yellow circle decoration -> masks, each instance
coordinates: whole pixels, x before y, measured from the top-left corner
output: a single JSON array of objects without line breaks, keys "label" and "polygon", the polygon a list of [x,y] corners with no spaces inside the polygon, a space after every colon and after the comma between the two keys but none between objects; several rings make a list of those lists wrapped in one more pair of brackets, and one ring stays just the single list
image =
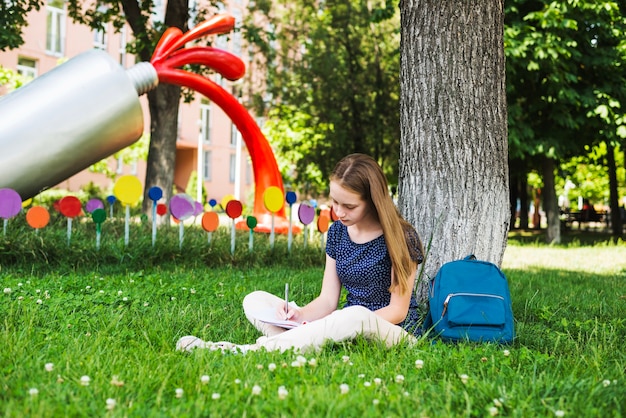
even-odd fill
[{"label": "yellow circle decoration", "polygon": [[265,191],[263,195],[263,199],[265,207],[271,212],[274,213],[278,212],[284,205],[284,197],[283,193],[279,187],[273,186],[269,186]]},{"label": "yellow circle decoration", "polygon": [[142,187],[141,183],[137,177],[133,175],[123,175],[116,182],[113,189],[113,193],[118,200],[125,206],[137,204],[142,194]]}]

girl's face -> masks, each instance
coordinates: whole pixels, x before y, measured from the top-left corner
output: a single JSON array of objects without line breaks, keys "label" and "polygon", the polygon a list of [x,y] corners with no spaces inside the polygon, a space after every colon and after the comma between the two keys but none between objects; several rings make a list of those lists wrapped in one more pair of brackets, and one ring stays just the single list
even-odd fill
[{"label": "girl's face", "polygon": [[367,218],[371,215],[367,202],[362,199],[360,195],[345,188],[332,180],[330,183],[330,197],[332,204],[333,211],[342,223],[347,226],[353,225]]}]

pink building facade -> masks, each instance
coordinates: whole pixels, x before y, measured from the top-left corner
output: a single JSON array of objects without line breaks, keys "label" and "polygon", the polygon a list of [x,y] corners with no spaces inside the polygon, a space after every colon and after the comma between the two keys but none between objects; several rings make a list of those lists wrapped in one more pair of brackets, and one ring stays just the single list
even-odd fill
[{"label": "pink building facade", "polygon": [[[191,103],[184,103],[181,98],[174,184],[177,193],[185,192],[193,178],[199,178],[193,174],[198,172],[208,199],[215,199],[219,202],[224,196],[231,195],[245,203],[252,203],[253,198],[254,180],[249,155],[238,131],[233,123],[219,107],[197,93]],[[28,25],[23,32],[24,43],[19,49],[0,51],[0,66],[17,72],[29,78],[36,78],[82,52],[95,48],[104,50],[127,69],[135,64],[135,56],[126,52],[126,44],[131,33],[129,26],[117,34],[110,23],[104,31],[95,31],[86,26],[74,24],[67,14],[63,0],[49,0],[47,5],[27,16]],[[85,170],[67,179],[56,187],[76,191],[91,182],[109,192],[118,176],[126,174],[136,175],[143,185],[145,180],[146,162],[141,158],[130,161],[112,156],[106,161],[115,177],[111,178],[106,175]],[[241,56],[241,43],[238,34],[226,42],[226,37],[217,40],[217,47],[228,50],[235,55]],[[216,75],[213,79],[229,92],[241,90],[240,82],[232,83]],[[144,115],[144,131],[149,137],[150,119],[146,95],[140,98]],[[225,10],[240,20],[244,10],[238,1],[231,8]],[[196,195],[191,197],[200,200],[197,191],[197,182],[193,182]],[[0,85],[0,96],[9,92]]]}]

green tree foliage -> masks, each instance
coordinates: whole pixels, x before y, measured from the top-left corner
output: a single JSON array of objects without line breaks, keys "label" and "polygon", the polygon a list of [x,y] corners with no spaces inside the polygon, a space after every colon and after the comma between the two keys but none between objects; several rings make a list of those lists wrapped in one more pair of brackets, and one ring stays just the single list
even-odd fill
[{"label": "green tree foliage", "polygon": [[44,3],[42,0],[10,0],[10,1],[0,1],[0,26],[2,29],[0,32],[0,51],[3,51],[17,48],[24,43],[22,36],[22,29],[27,25],[26,16],[30,11],[39,10]]},{"label": "green tree foliage", "polygon": [[332,1],[318,2],[277,0],[255,2],[244,28],[247,39],[256,47],[253,52],[261,54],[266,73],[266,90],[253,96],[256,111],[269,117],[266,133],[279,155],[288,156],[281,168],[286,177],[294,186],[318,189],[325,184],[327,175],[340,157],[355,151],[371,154],[384,166],[391,178],[396,178],[399,146],[399,14],[392,2]]}]

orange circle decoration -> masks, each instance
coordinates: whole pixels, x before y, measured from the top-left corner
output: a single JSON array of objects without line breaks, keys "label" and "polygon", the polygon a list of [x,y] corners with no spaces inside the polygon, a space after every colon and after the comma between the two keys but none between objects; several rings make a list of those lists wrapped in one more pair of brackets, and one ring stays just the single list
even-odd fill
[{"label": "orange circle decoration", "polygon": [[330,217],[328,213],[324,211],[322,211],[317,221],[317,226],[318,230],[320,233],[324,233],[328,230],[330,222]]},{"label": "orange circle decoration", "polygon": [[243,208],[242,204],[240,201],[236,200],[230,200],[227,204],[225,209],[227,214],[231,219],[235,219],[242,215]]},{"label": "orange circle decoration", "polygon": [[202,228],[207,232],[212,232],[216,231],[219,225],[219,217],[217,213],[218,212],[210,211],[204,213],[202,217]]},{"label": "orange circle decoration", "polygon": [[284,206],[284,202],[285,198],[281,189],[275,186],[269,186],[265,191],[263,195],[263,199],[265,207],[272,213],[277,213]]},{"label": "orange circle decoration", "polygon": [[40,229],[48,225],[50,219],[50,215],[47,209],[41,206],[33,206],[27,211],[26,216],[27,223],[34,229]]},{"label": "orange circle decoration", "polygon": [[82,205],[80,201],[77,197],[73,196],[66,196],[59,201],[59,210],[62,215],[68,218],[74,218],[80,215],[82,211]]}]

